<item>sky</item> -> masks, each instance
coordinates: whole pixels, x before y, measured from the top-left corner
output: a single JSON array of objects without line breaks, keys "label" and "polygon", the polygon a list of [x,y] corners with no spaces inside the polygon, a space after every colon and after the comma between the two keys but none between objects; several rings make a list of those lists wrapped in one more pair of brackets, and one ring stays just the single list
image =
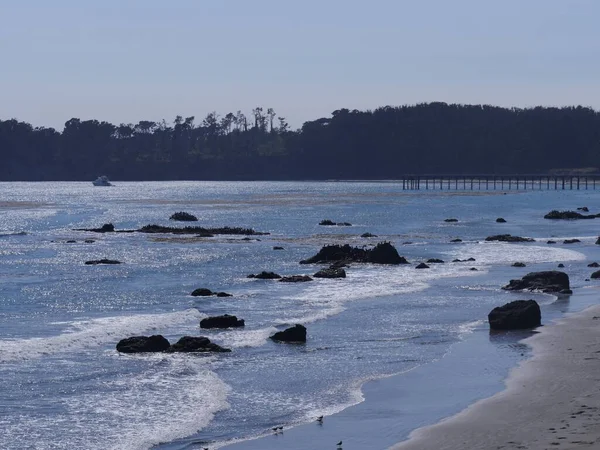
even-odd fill
[{"label": "sky", "polygon": [[195,116],[197,124],[212,110],[222,115],[240,110],[249,115],[254,106],[271,107],[296,129],[305,121],[328,116],[336,109],[373,109],[379,106],[412,104],[433,101],[525,107],[539,105],[558,106],[579,104],[600,109],[600,0],[139,0],[0,0],[0,119],[14,118],[40,126],[51,126],[60,130],[70,117],[104,120],[117,124]]}]

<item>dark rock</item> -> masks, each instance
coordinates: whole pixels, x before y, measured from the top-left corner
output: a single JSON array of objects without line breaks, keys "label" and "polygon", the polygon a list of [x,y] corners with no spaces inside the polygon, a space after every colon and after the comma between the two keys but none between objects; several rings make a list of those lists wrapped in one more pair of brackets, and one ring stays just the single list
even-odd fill
[{"label": "dark rock", "polygon": [[516,262],[512,264],[512,267],[526,267],[526,264],[522,262]]},{"label": "dark rock", "polygon": [[305,275],[293,275],[291,276],[285,276],[279,279],[278,281],[283,282],[306,282],[314,280],[309,276]]},{"label": "dark rock", "polygon": [[573,291],[570,289],[564,289],[560,291],[559,294],[565,295],[569,295],[573,294]]},{"label": "dark rock", "polygon": [[75,243],[78,241],[74,240],[67,240],[66,243]]},{"label": "dark rock", "polygon": [[96,260],[86,261],[85,264],[88,265],[93,265],[106,264],[110,265],[121,264],[121,262],[116,260],[104,259],[99,259],[101,260]]},{"label": "dark rock", "polygon": [[232,297],[232,294],[231,294],[224,292],[217,292],[216,295],[218,297]]},{"label": "dark rock", "polygon": [[170,216],[169,220],[180,221],[198,221],[197,217],[189,213],[181,211],[182,212],[177,212]]},{"label": "dark rock", "polygon": [[274,245],[273,250],[284,250],[284,247],[280,246],[275,246]]},{"label": "dark rock", "polygon": [[463,242],[462,239],[458,238],[454,239],[453,239],[449,242],[456,243]]},{"label": "dark rock", "polygon": [[400,256],[394,246],[388,242],[383,242],[378,244],[372,249],[356,248],[346,244],[342,246],[338,245],[330,245],[322,247],[318,254],[306,260],[300,261],[301,264],[308,264],[321,262],[338,261],[367,263],[384,264],[409,264],[405,258]]},{"label": "dark rock", "polygon": [[560,268],[564,268],[565,267],[563,263],[559,263],[557,267]]},{"label": "dark rock", "polygon": [[306,342],[306,328],[302,325],[296,324],[295,326],[287,329],[283,331],[277,332],[274,335],[270,336],[270,339],[278,341],[289,342]]},{"label": "dark rock", "polygon": [[496,222],[499,223],[506,223],[506,220],[504,218],[500,217],[496,219]]},{"label": "dark rock", "polygon": [[342,268],[326,268],[328,269],[323,269],[312,275],[316,278],[346,278],[346,273],[344,269]]},{"label": "dark rock", "polygon": [[209,289],[205,288],[197,288],[190,294],[193,296],[210,296],[215,295],[215,293]]},{"label": "dark rock", "polygon": [[403,244],[401,245],[410,245],[414,243],[410,241],[405,241],[401,243]]},{"label": "dark rock", "polygon": [[367,232],[361,235],[362,238],[367,238],[376,237],[378,236],[371,233]]},{"label": "dark rock", "polygon": [[600,264],[596,262],[594,262],[587,265],[589,267],[595,268],[600,267]]},{"label": "dark rock", "polygon": [[556,241],[552,240],[548,240],[547,243],[548,244],[556,244]]},{"label": "dark rock", "polygon": [[600,278],[600,271],[596,271],[592,273],[590,277],[592,279],[596,279]]},{"label": "dark rock", "polygon": [[95,232],[99,233],[114,232],[115,230],[113,223],[103,224],[101,228],[81,229],[76,229],[76,231],[80,231]]},{"label": "dark rock", "polygon": [[176,234],[193,234],[203,236],[207,236],[219,234],[230,235],[268,235],[268,232],[259,232],[250,228],[232,227],[227,227],[209,228],[188,226],[181,228],[156,225],[147,225],[137,230],[137,232],[155,234],[153,233]]},{"label": "dark rock", "polygon": [[531,238],[527,238],[518,236],[513,236],[509,234],[502,234],[500,235],[496,235],[487,237],[484,241],[488,241],[511,242],[534,242],[535,240]]},{"label": "dark rock", "polygon": [[210,342],[208,338],[200,336],[200,337],[183,336],[178,342],[170,346],[165,352],[172,353],[178,352],[187,353],[194,353],[217,352],[231,352],[231,350]]},{"label": "dark rock", "polygon": [[491,329],[501,330],[526,329],[537,327],[541,325],[541,312],[538,303],[534,300],[517,300],[495,308],[488,314],[488,319]]},{"label": "dark rock", "polygon": [[206,329],[217,328],[221,328],[244,327],[246,322],[242,319],[239,319],[233,315],[224,314],[226,315],[208,317],[201,320],[200,323],[200,327]]},{"label": "dark rock", "polygon": [[271,272],[263,271],[258,274],[251,274],[247,276],[247,278],[266,279],[280,279],[281,275]]},{"label": "dark rock", "polygon": [[418,264],[415,268],[418,269],[426,269],[430,268],[427,264],[423,263]]},{"label": "dark rock", "polygon": [[576,209],[584,212],[589,212],[589,211],[588,207],[584,207],[586,206],[582,207],[579,207]]},{"label": "dark rock", "polygon": [[468,270],[473,271],[478,271],[478,269],[474,267],[472,267]]},{"label": "dark rock", "polygon": [[149,337],[145,336],[135,336],[120,340],[116,346],[117,351],[124,353],[158,352],[166,351],[170,345],[169,341],[161,335],[154,335]]},{"label": "dark rock", "polygon": [[584,215],[580,213],[573,211],[563,211],[553,210],[544,216],[545,219],[560,219],[564,220],[585,219],[593,219],[600,216],[598,215],[591,214],[589,215]]},{"label": "dark rock", "polygon": [[578,243],[582,242],[578,239],[567,239],[563,241],[563,244],[568,244]]},{"label": "dark rock", "polygon": [[595,243],[596,245],[600,245],[600,238],[599,236]]},{"label": "dark rock", "polygon": [[443,222],[452,223],[458,222],[458,219],[454,218],[448,218],[443,220],[445,221]]},{"label": "dark rock", "polygon": [[428,263],[444,263],[444,261],[440,259],[436,258],[431,258],[426,261]]},{"label": "dark rock", "polygon": [[460,259],[456,259],[452,260],[453,263],[458,262],[464,262]]},{"label": "dark rock", "polygon": [[92,239],[87,239],[83,241],[85,242],[83,243],[93,243],[96,241]]},{"label": "dark rock", "polygon": [[533,272],[526,275],[521,280],[510,280],[509,284],[503,287],[504,290],[541,290],[548,293],[555,292],[560,292],[561,290],[570,288],[569,279],[568,275],[566,273],[558,271],[544,271],[540,272]]},{"label": "dark rock", "polygon": [[319,224],[319,225],[326,226],[332,226],[336,225],[336,223],[328,219],[323,219]]}]

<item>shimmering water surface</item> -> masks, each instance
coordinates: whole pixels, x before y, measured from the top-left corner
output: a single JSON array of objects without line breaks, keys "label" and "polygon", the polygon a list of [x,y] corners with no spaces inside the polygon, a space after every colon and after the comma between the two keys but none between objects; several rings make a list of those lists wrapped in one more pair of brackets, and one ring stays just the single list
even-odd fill
[{"label": "shimmering water surface", "polygon": [[[339,412],[362,401],[365,381],[426,369],[476,333],[486,330],[485,316],[493,307],[525,296],[499,290],[509,279],[564,263],[576,291],[590,284],[587,263],[600,258],[599,246],[594,245],[600,219],[562,222],[543,220],[549,210],[588,206],[594,212],[599,199],[596,191],[458,192],[404,192],[397,183],[332,182],[328,183],[122,182],[108,188],[66,183],[0,183],[0,430],[0,448],[73,449],[213,448],[267,433],[275,425],[289,427]],[[269,269],[281,274],[313,274],[319,267],[298,264],[328,243],[370,244],[390,240],[412,264],[405,266],[351,265],[347,278],[293,284],[247,279],[246,275]],[[77,232],[74,228],[97,227],[110,221],[119,229],[134,229],[147,224],[180,225],[167,220],[172,213],[183,210],[197,215],[201,226],[240,226],[271,233],[246,241],[241,235],[198,238],[184,236]],[[197,355],[119,355],[114,348],[120,338],[141,334],[162,334],[173,342],[183,335],[204,335],[233,351],[229,354]],[[545,295],[527,294],[541,303],[545,322],[586,305]],[[307,345],[280,345],[267,339],[273,332],[299,322],[308,327]],[[231,313],[246,320],[244,329],[199,331],[201,317]],[[487,376],[501,379],[524,351],[519,349],[489,356]],[[486,235],[508,233],[539,239],[535,243],[511,244],[482,242]],[[190,297],[190,292],[198,286],[231,293],[232,298]],[[435,419],[440,412],[430,411],[417,419],[403,418],[407,430]],[[403,400],[418,403],[419,378],[404,377],[410,392]],[[124,263],[116,266],[85,266],[86,259],[114,258]],[[438,257],[448,262],[415,271],[415,263]],[[319,227],[321,219],[351,222],[353,227]],[[563,245],[562,238],[580,238],[580,244]],[[476,262],[450,263],[451,259],[471,257]],[[516,260],[528,264],[526,268],[509,267]],[[366,232],[377,234],[377,238],[360,238]],[[507,224],[495,223],[496,217],[505,217]],[[443,222],[450,217],[459,219],[458,223]],[[545,244],[552,236],[559,244]],[[462,243],[448,242],[461,237]]]}]

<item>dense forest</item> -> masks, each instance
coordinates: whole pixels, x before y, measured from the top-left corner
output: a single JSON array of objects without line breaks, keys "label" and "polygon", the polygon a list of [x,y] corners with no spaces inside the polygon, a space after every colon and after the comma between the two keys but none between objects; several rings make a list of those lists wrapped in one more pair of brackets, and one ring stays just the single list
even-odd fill
[{"label": "dense forest", "polygon": [[365,111],[342,109],[334,111],[330,117],[306,122],[296,131],[272,109],[255,108],[249,116],[240,112],[221,115],[210,113],[198,124],[194,118],[177,116],[173,123],[148,121],[116,125],[102,121],[73,118],[66,122],[62,132],[13,120],[0,121],[0,180],[91,180],[104,173],[112,180],[256,180],[341,179],[394,179],[403,174],[544,173],[559,169],[596,168],[600,165],[600,112],[584,107],[538,107],[525,109],[475,105],[430,103],[411,106],[386,107]]}]

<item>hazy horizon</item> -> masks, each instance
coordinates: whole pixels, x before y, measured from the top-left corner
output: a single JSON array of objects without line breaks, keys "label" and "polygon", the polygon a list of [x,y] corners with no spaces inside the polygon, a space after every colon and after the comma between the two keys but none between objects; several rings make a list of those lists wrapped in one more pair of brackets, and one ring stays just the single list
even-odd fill
[{"label": "hazy horizon", "polygon": [[357,0],[283,4],[273,1],[210,3],[182,0],[173,6],[157,0],[133,0],[123,4],[114,0],[92,5],[69,0],[47,3],[40,0],[0,5],[0,45],[4,62],[0,78],[3,84],[0,119],[15,119],[60,130],[69,118],[106,120],[115,124],[164,119],[171,122],[176,115],[195,116],[197,124],[209,112],[227,113],[241,110],[248,115],[255,106],[272,107],[296,129],[305,121],[325,116],[338,108],[362,109],[437,101],[453,103],[524,107],[581,105],[600,109],[599,55],[600,33],[595,25],[600,6],[592,0],[507,2],[488,4],[474,0],[452,2],[375,0],[365,4]]}]

